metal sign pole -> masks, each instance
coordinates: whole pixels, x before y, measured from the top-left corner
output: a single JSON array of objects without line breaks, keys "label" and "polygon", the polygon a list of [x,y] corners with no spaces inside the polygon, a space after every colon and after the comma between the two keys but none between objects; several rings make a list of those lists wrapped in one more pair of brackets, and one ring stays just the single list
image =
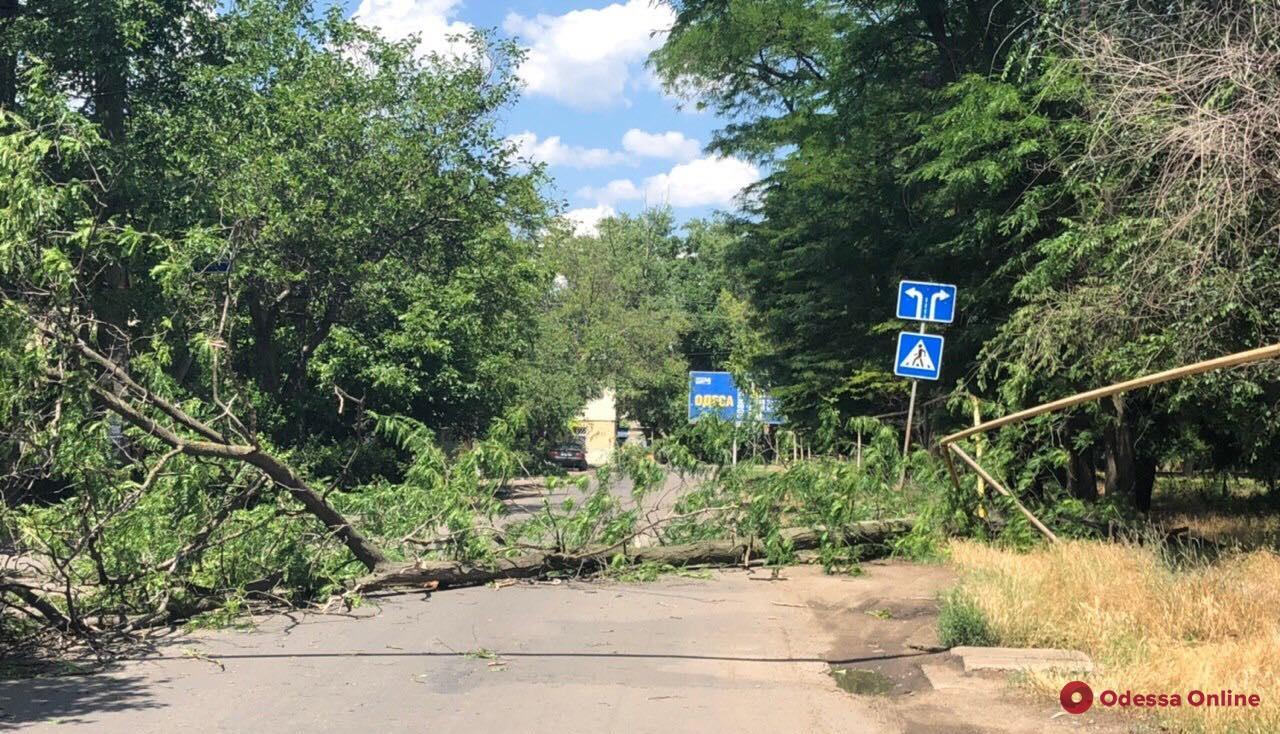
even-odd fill
[{"label": "metal sign pole", "polygon": [[[912,380],[912,384],[906,421],[898,487],[900,490],[905,484],[907,461],[911,440],[911,434],[915,407],[916,403],[919,380]],[[919,333],[924,334],[926,330],[925,323],[920,323]]]},{"label": "metal sign pole", "polygon": [[898,487],[901,488],[905,483],[907,459],[909,449],[913,418],[919,381],[913,379],[907,415],[900,473]]}]

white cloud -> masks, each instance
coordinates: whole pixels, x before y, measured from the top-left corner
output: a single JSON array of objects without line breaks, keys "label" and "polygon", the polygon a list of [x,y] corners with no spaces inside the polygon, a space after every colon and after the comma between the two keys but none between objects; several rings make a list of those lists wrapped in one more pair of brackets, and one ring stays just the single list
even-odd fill
[{"label": "white cloud", "polygon": [[687,138],[682,132],[670,131],[663,133],[651,133],[636,129],[631,129],[624,134],[622,142],[625,150],[630,153],[644,157],[686,161],[697,158],[701,151],[701,144],[698,140]]},{"label": "white cloud", "polygon": [[424,54],[433,52],[455,56],[464,56],[470,49],[464,44],[456,44],[449,39],[450,35],[469,34],[474,30],[470,24],[454,19],[462,0],[363,0],[352,17],[363,25],[378,29],[383,37],[397,42],[415,34],[419,36],[418,52]]},{"label": "white cloud", "polygon": [[562,144],[560,136],[552,136],[540,141],[536,133],[527,131],[509,137],[508,141],[515,145],[517,154],[523,158],[553,166],[561,166],[583,169],[596,168],[624,163],[627,159],[624,154],[602,148],[587,148]]},{"label": "white cloud", "polygon": [[575,209],[566,213],[563,217],[574,224],[574,233],[579,236],[596,236],[599,232],[599,223],[604,219],[616,216],[616,212],[613,207],[606,205],[600,205],[595,207]]},{"label": "white cloud", "polygon": [[750,163],[736,158],[708,157],[675,166],[670,172],[646,179],[645,188],[651,198],[657,197],[674,207],[687,207],[730,204],[743,189],[761,179],[760,169]]},{"label": "white cloud", "polygon": [[748,162],[737,159],[712,156],[677,165],[668,172],[646,178],[640,186],[628,179],[617,179],[600,188],[587,187],[580,190],[577,195],[594,199],[601,205],[612,205],[622,201],[642,200],[649,205],[669,205],[675,208],[729,205],[744,188],[760,180],[761,174],[757,167]]},{"label": "white cloud", "polygon": [[610,182],[601,188],[591,187],[584,187],[577,192],[578,196],[595,200],[603,205],[612,204],[623,201],[645,199],[645,192],[629,179],[618,179]]},{"label": "white cloud", "polygon": [[666,32],[674,21],[674,11],[664,3],[656,4],[649,0],[627,0],[598,9],[576,10],[557,16],[539,14],[531,19],[512,12],[504,20],[504,30],[529,44],[529,54],[519,73],[529,93],[546,95],[579,108],[601,107],[625,101],[625,91],[637,65],[662,44]]}]

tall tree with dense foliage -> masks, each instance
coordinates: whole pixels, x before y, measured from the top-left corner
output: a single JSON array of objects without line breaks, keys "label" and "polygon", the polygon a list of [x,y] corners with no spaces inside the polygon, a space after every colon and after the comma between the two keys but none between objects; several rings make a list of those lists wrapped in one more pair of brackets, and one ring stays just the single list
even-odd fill
[{"label": "tall tree with dense foliage", "polygon": [[[730,286],[723,256],[732,237],[719,223],[694,221],[678,232],[669,210],[649,210],[637,216],[620,215],[602,220],[598,233],[578,236],[561,230],[544,241],[544,258],[558,275],[542,325],[541,357],[536,363],[535,371],[551,370],[557,377],[529,376],[537,385],[560,379],[578,386],[579,399],[594,397],[605,389],[615,389],[619,412],[655,435],[666,435],[685,422],[688,373],[691,369],[731,369],[753,345],[755,333],[745,319],[745,305]],[[545,398],[556,392],[548,383]]]},{"label": "tall tree with dense foliage", "polygon": [[[539,172],[516,167],[512,147],[495,132],[495,119],[516,93],[513,46],[477,34],[463,57],[420,56],[410,43],[390,43],[333,13],[317,15],[306,1],[245,0],[210,16],[199,3],[59,3],[66,33],[97,33],[108,19],[141,36],[123,67],[128,103],[111,113],[97,85],[84,105],[69,101],[66,90],[120,73],[115,55],[82,57],[87,48],[43,35],[44,8],[22,18],[16,93],[0,124],[0,342],[4,527],[47,556],[69,590],[61,610],[25,585],[0,580],[0,599],[14,594],[56,627],[79,626],[84,614],[164,616],[197,588],[234,589],[265,574],[312,594],[353,566],[379,568],[390,556],[346,518],[354,507],[375,528],[420,511],[456,524],[482,496],[475,479],[483,471],[505,472],[502,448],[485,440],[512,432],[503,416],[519,404],[513,369],[531,353],[536,308],[551,282],[531,238],[549,220]],[[166,8],[194,13],[208,38],[177,53],[147,35],[149,14]],[[482,446],[462,469],[442,476],[435,436]],[[173,70],[156,89],[148,85],[156,69]],[[182,21],[160,23],[165,33],[182,32]],[[81,592],[90,609],[69,608]]]},{"label": "tall tree with dense foliage", "polygon": [[738,224],[742,237],[729,256],[746,278],[763,327],[772,339],[772,348],[759,357],[756,367],[771,382],[793,418],[815,425],[820,408],[833,398],[845,412],[876,412],[896,403],[902,387],[887,376],[893,291],[900,276],[944,278],[961,285],[966,295],[958,335],[948,346],[947,377],[958,377],[981,341],[969,338],[1002,307],[1000,301],[988,302],[992,267],[1004,254],[989,232],[962,251],[940,245],[958,237],[925,218],[918,187],[909,180],[911,147],[918,142],[917,124],[948,107],[941,90],[970,70],[989,70],[1001,59],[1001,42],[1023,17],[1016,3],[848,3],[789,0],[693,0],[671,3],[679,15],[668,41],[653,57],[655,69],[670,88],[733,119],[715,138],[711,146],[722,153],[749,156],[771,163],[773,172],[758,186],[746,216]]},{"label": "tall tree with dense foliage", "polygon": [[[1133,8],[1087,3],[858,3],[793,0],[671,1],[679,16],[668,41],[652,60],[668,87],[733,118],[712,144],[723,153],[758,157],[774,165],[737,225],[740,235],[730,255],[743,271],[770,347],[756,359],[795,418],[813,425],[826,404],[850,416],[900,407],[903,384],[886,376],[895,322],[887,318],[898,278],[912,276],[956,282],[962,290],[960,317],[950,331],[941,391],[978,394],[992,411],[1013,409],[1138,374],[1263,343],[1274,336],[1270,224],[1270,137],[1267,126],[1274,14],[1249,3],[1178,2]],[[1178,455],[1270,476],[1272,382],[1246,374],[1215,376],[1050,418],[1004,436],[1005,456],[1020,467],[1018,485],[1043,490],[1060,483],[1084,498],[1095,498],[1094,472],[1103,469],[1109,494],[1133,494],[1137,507],[1146,508],[1157,462]],[[1233,416],[1223,421],[1195,400],[1207,390]]]}]

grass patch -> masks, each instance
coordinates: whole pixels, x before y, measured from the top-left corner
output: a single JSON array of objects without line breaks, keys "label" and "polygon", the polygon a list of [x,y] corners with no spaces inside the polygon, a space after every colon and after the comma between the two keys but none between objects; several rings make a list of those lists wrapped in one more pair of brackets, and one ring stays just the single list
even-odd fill
[{"label": "grass patch", "polygon": [[996,638],[979,606],[961,589],[954,589],[943,596],[938,621],[939,642],[946,647],[969,646],[990,646],[995,644]]},{"label": "grass patch", "polygon": [[[1172,730],[1208,732],[1280,732],[1280,584],[1280,556],[1268,551],[1231,554],[1214,563],[1170,564],[1159,546],[1081,541],[1073,541],[1020,553],[971,542],[956,542],[951,549],[952,562],[962,574],[955,594],[968,601],[944,604],[943,614],[966,620],[972,612],[949,611],[973,607],[1000,644],[1080,649],[1093,657],[1097,670],[1084,678],[1097,693],[1104,690],[1181,694],[1226,689],[1260,695],[1261,708],[1167,708],[1155,712]],[[1031,674],[1028,683],[1054,697],[1071,675]]]},{"label": "grass patch", "polygon": [[1280,548],[1280,493],[1268,491],[1265,485],[1246,479],[1234,479],[1229,482],[1210,477],[1200,478],[1161,478],[1157,484],[1153,505],[1152,520],[1167,528],[1187,527],[1194,536],[1222,547],[1240,550],[1256,550],[1266,548]]}]

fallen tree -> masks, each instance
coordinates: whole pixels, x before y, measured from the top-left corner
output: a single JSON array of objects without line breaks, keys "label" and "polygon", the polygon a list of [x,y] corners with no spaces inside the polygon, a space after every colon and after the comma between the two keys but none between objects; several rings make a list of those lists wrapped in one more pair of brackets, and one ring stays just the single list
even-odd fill
[{"label": "fallen tree", "polygon": [[[734,565],[767,554],[762,539],[709,540],[696,543],[627,548],[614,545],[591,548],[579,553],[533,552],[483,565],[448,561],[423,561],[368,575],[356,584],[357,591],[368,591],[429,586],[443,588],[473,586],[508,578],[538,578],[554,572],[587,573],[604,568],[620,555],[633,565],[652,564],[675,566],[700,565]],[[841,531],[844,542],[851,545],[881,544],[910,532],[915,522],[910,517],[857,523]],[[805,528],[788,528],[780,531],[781,539],[796,550],[818,549],[828,531]]]},{"label": "fallen tree", "polygon": [[[382,496],[381,505],[414,517],[415,531],[390,533],[377,502],[360,504],[361,491],[321,490],[304,478],[305,472],[270,451],[216,394],[204,411],[148,387],[122,364],[94,347],[83,334],[87,325],[29,316],[29,322],[57,358],[45,364],[43,379],[66,395],[80,390],[100,410],[114,414],[134,429],[120,451],[137,476],[103,506],[70,515],[79,519],[54,529],[33,552],[43,556],[41,584],[14,580],[0,584],[0,600],[10,609],[70,637],[93,639],[103,634],[176,623],[238,599],[256,598],[309,603],[336,591],[359,593],[395,589],[456,588],[506,579],[593,574],[617,565],[730,566],[767,558],[774,564],[792,558],[791,551],[842,548],[847,560],[864,556],[853,547],[882,544],[913,530],[912,518],[856,522],[856,516],[816,515],[796,504],[795,494],[821,495],[824,508],[832,495],[860,496],[868,487],[833,484],[802,472],[788,482],[755,488],[748,479],[717,488],[698,505],[636,529],[637,513],[626,511],[603,485],[577,507],[554,508],[548,503],[532,533],[480,526],[485,516],[473,506],[460,525],[454,510],[487,494],[489,521],[498,506],[482,481],[458,490],[412,495],[423,483],[482,473],[474,458],[445,457],[424,427],[400,420],[386,421],[412,459],[404,481]],[[273,487],[302,507],[280,504],[275,515],[307,517],[320,528],[299,531],[298,540],[316,547],[344,546],[348,554],[331,569],[358,560],[366,575],[315,569],[301,587],[298,579],[286,582],[281,565],[259,566],[261,575],[213,586],[190,575],[210,550],[253,532],[268,546],[274,538],[249,520],[223,531],[238,513],[269,497]],[[211,499],[203,514],[193,514],[176,547],[133,566],[121,563],[119,523],[151,497],[172,491],[183,475],[177,464],[183,457],[198,464],[227,467],[227,483],[207,482],[198,485]],[[433,558],[404,562],[393,559],[419,553],[426,546]],[[421,541],[416,531],[444,532],[434,541]],[[103,552],[108,531],[114,533],[114,550]],[[673,523],[684,523],[684,533],[670,533]],[[661,471],[643,481],[661,483]],[[808,522],[811,527],[779,527]]]}]

